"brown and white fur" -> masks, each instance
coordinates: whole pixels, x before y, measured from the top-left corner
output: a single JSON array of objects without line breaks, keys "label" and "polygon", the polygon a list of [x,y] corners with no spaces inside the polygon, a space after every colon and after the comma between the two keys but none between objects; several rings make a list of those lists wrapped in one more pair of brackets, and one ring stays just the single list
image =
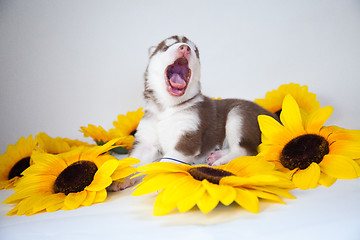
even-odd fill
[{"label": "brown and white fur", "polygon": [[261,137],[257,116],[264,114],[276,117],[253,102],[237,99],[214,100],[201,94],[200,75],[200,61],[198,48],[184,36],[173,36],[166,39],[153,49],[145,74],[145,86],[144,95],[146,103],[144,108],[145,114],[138,127],[135,137],[135,142],[130,156],[141,160],[141,164],[146,164],[164,158],[160,161],[169,161],[168,158],[176,159],[191,164],[206,164],[213,166],[225,164],[238,156],[257,155],[257,147],[260,143]]}]

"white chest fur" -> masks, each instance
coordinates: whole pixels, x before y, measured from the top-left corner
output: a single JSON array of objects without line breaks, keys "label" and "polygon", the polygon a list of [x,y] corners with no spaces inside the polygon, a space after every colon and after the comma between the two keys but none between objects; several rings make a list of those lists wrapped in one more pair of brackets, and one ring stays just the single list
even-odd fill
[{"label": "white chest fur", "polygon": [[197,111],[193,109],[192,110],[180,108],[178,109],[170,109],[158,115],[158,120],[156,128],[159,140],[159,144],[162,149],[164,156],[174,158],[178,157],[182,157],[181,154],[176,151],[175,148],[178,143],[180,139],[184,134],[188,132],[192,132],[198,130],[200,119]]},{"label": "white chest fur", "polygon": [[161,157],[166,157],[175,158],[181,160],[185,160],[185,156],[176,150],[176,146],[181,138],[186,133],[196,131],[198,130],[200,122],[199,114],[197,110],[193,105],[202,100],[201,95],[191,101],[182,105],[164,109],[159,108],[159,106],[153,103],[148,103],[145,108],[147,114],[141,121],[138,127],[136,135],[136,139],[138,143],[131,154],[132,157],[139,158],[143,164],[151,162]]}]

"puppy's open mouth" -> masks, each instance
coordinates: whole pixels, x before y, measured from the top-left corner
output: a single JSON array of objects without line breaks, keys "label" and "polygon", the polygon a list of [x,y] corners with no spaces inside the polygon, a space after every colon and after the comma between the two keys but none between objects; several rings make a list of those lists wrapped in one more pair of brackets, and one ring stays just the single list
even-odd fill
[{"label": "puppy's open mouth", "polygon": [[188,61],[186,58],[182,57],[182,58],[177,59],[173,64],[168,66],[165,71],[165,77],[167,85],[167,91],[173,96],[180,96],[184,95],[185,92],[189,82],[191,74],[191,70],[188,66]]}]

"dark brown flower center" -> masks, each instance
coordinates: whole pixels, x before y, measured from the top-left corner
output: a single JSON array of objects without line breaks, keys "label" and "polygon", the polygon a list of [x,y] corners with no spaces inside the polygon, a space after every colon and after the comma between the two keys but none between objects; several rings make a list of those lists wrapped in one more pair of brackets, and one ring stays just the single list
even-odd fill
[{"label": "dark brown flower center", "polygon": [[212,183],[217,184],[219,184],[220,180],[224,177],[235,175],[230,172],[224,170],[212,168],[210,167],[195,167],[188,170],[188,171],[193,178],[197,180],[201,181],[205,179]]},{"label": "dark brown flower center", "polygon": [[8,176],[8,180],[9,180],[15,177],[19,177],[23,176],[22,173],[22,172],[30,166],[30,157],[25,157],[16,163],[11,169]]},{"label": "dark brown flower center", "polygon": [[70,193],[74,193],[83,191],[88,185],[90,185],[93,180],[94,176],[98,169],[95,163],[88,161],[79,161],[70,165],[65,169],[61,172],[55,181],[54,188],[54,193],[64,193],[66,196]]},{"label": "dark brown flower center", "polygon": [[329,153],[329,144],[327,140],[323,137],[315,134],[308,134],[293,138],[290,142],[286,144],[281,153],[280,160],[283,166],[291,170],[297,168],[302,169],[306,169],[312,162],[319,163],[322,161],[323,157]]}]

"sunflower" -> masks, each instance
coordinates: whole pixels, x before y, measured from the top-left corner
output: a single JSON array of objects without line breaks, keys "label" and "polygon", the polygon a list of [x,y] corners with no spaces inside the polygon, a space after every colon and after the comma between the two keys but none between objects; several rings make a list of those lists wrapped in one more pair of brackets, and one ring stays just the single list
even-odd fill
[{"label": "sunflower", "polygon": [[254,213],[259,212],[259,198],[284,203],[279,196],[294,198],[288,191],[293,185],[286,175],[274,170],[274,164],[262,160],[258,157],[242,157],[233,160],[226,165],[211,167],[204,165],[191,166],[186,164],[182,164],[167,162],[159,162],[153,163],[139,167],[137,171],[145,171],[135,176],[146,175],[141,183],[136,188],[132,195],[137,196],[146,194],[157,191],[161,191],[156,198],[153,213],[155,215],[164,215],[176,208],[181,212],[185,212],[191,209],[196,205],[204,213],[208,213],[217,206],[220,202],[225,205],[229,205],[235,201],[240,206]]},{"label": "sunflower", "polygon": [[3,203],[17,205],[6,215],[31,215],[42,212],[51,212],[59,210],[70,210],[75,209],[81,206],[88,206],[105,200],[107,196],[106,188],[115,180],[124,179],[131,174],[135,173],[136,169],[130,165],[140,162],[135,159],[131,159],[119,160],[108,154],[103,154],[114,148],[113,144],[118,140],[115,139],[102,146],[74,148],[68,152],[55,155],[37,152],[33,154],[32,159],[34,163],[22,173],[24,175],[15,188],[15,193],[5,200]]},{"label": "sunflower", "polygon": [[118,115],[118,120],[113,122],[114,127],[108,131],[101,127],[102,126],[97,126],[89,124],[88,127],[81,127],[81,132],[83,132],[85,137],[89,137],[93,138],[97,145],[102,145],[115,138],[119,138],[119,141],[115,144],[117,147],[111,150],[114,152],[120,154],[126,154],[132,148],[134,140],[135,140],[134,136],[136,132],[137,127],[140,121],[144,114],[141,107],[138,110],[133,112],[129,112],[125,115]]},{"label": "sunflower", "polygon": [[22,176],[22,172],[26,169],[31,165],[31,156],[33,152],[37,147],[37,143],[34,139],[32,135],[31,135],[26,139],[23,137],[20,138],[15,145],[9,145],[6,152],[0,156],[0,189],[10,189],[14,187]]},{"label": "sunflower", "polygon": [[262,115],[258,117],[260,128],[262,132],[262,142],[259,147],[259,156],[261,156],[266,160],[275,163],[279,170],[289,175],[296,186],[301,189],[315,188],[319,184],[329,187],[338,179],[354,179],[360,176],[360,168],[356,161],[360,156],[360,135],[358,130],[348,130],[334,126],[326,127],[323,125],[333,112],[333,108],[330,106],[318,109],[306,116],[301,115],[299,107],[295,100],[291,95],[287,95],[284,100],[280,117],[282,125],[271,117]]},{"label": "sunflower", "polygon": [[293,96],[302,111],[306,113],[312,112],[320,107],[320,103],[316,99],[316,94],[308,92],[308,88],[306,85],[302,86],[294,83],[284,84],[280,86],[277,90],[273,90],[267,93],[264,99],[255,99],[255,102],[267,110],[280,116],[280,113],[282,109],[282,104],[285,96],[289,94]]},{"label": "sunflower", "polygon": [[114,129],[110,129],[109,132],[119,136],[127,136],[131,135],[134,136],[135,134],[140,121],[144,115],[143,109],[139,108],[137,111],[133,111],[129,112],[128,111],[126,115],[118,115],[117,119],[118,120],[113,122],[113,124],[115,128]]}]

